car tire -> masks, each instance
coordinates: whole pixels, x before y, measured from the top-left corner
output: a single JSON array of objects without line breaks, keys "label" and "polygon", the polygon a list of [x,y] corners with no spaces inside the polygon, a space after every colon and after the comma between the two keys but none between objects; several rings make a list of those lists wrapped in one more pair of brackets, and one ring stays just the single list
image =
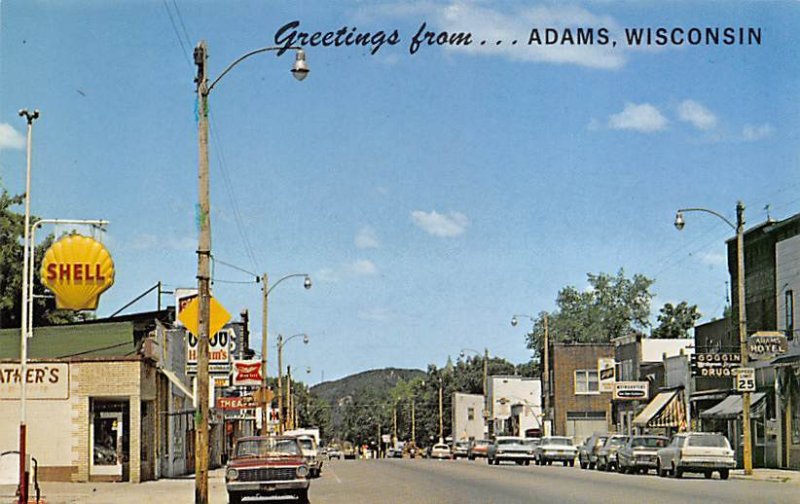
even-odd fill
[{"label": "car tire", "polygon": [[488,465],[492,465],[492,460],[487,457],[487,463]]},{"label": "car tire", "polygon": [[475,460],[475,457],[473,456],[468,456],[468,460],[473,461]]},{"label": "car tire", "polygon": [[553,465],[553,460],[548,460],[548,465],[552,465],[551,466]]},{"label": "car tire", "polygon": [[617,465],[616,469],[619,474],[625,474],[627,471],[627,469],[623,466],[621,464],[617,463]]},{"label": "car tire", "polygon": [[677,467],[673,464],[671,471],[671,473],[672,477],[678,479],[682,478],[683,474],[683,471],[679,468]]},{"label": "car tire", "polygon": [[298,503],[301,504],[309,504],[310,502],[309,497],[309,493],[308,489],[305,489],[300,491],[295,495],[297,495]]},{"label": "car tire", "polygon": [[242,495],[238,493],[228,493],[228,503],[231,504],[241,504],[242,500]]},{"label": "car tire", "polygon": [[575,463],[574,459],[569,461],[569,466],[572,467],[574,467]]},{"label": "car tire", "polygon": [[589,462],[588,465],[588,469],[593,470],[596,468],[596,463]]},{"label": "car tire", "polygon": [[704,474],[705,479],[711,479],[713,475],[713,472],[711,471],[705,471]]},{"label": "car tire", "polygon": [[727,480],[729,477],[729,470],[727,469],[723,469],[719,471],[721,481],[722,480]]},{"label": "car tire", "polygon": [[529,466],[530,464],[530,460],[525,460],[524,463],[525,466]]},{"label": "car tire", "polygon": [[589,464],[582,461],[580,461],[579,464],[580,468],[584,470],[585,470],[588,468]]},{"label": "car tire", "polygon": [[662,477],[666,477],[666,472],[662,467],[660,460],[657,463],[657,467],[656,471],[658,476],[664,478]]}]

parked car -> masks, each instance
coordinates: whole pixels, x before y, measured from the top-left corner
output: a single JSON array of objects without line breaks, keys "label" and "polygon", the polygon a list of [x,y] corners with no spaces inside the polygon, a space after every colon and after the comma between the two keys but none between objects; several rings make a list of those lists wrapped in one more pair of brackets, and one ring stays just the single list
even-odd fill
[{"label": "parked car", "polygon": [[646,474],[651,469],[657,469],[657,453],[659,449],[666,447],[669,442],[668,438],[662,436],[646,435],[636,435],[630,437],[625,445],[619,448],[616,455],[617,459],[616,467],[618,472],[635,474],[641,472]]},{"label": "parked car", "polygon": [[352,443],[348,441],[344,441],[342,444],[342,453],[345,460],[354,460],[356,457],[356,450]]},{"label": "parked car", "polygon": [[523,438],[523,444],[530,447],[535,456],[536,447],[540,446],[541,441],[541,437],[537,437],[533,438],[534,437],[530,438]]},{"label": "parked car", "polygon": [[469,441],[458,441],[453,445],[452,455],[453,459],[464,458],[469,458],[469,450],[472,443]]},{"label": "parked car", "polygon": [[581,469],[594,469],[597,462],[597,451],[603,446],[609,435],[605,433],[595,433],[584,441],[578,448],[578,461]]},{"label": "parked car", "polygon": [[623,446],[627,442],[628,436],[626,435],[615,434],[608,437],[603,446],[597,450],[597,458],[596,469],[604,471],[610,471],[616,467],[616,456],[617,450]]},{"label": "parked car", "polygon": [[295,495],[301,504],[307,504],[310,482],[308,478],[309,470],[302,452],[299,440],[295,437],[281,436],[269,437],[245,437],[238,440],[231,459],[226,466],[225,481],[229,504],[240,504],[243,498],[252,496],[265,497],[288,495]]},{"label": "parked car", "polygon": [[488,464],[498,465],[501,461],[513,461],[520,465],[529,465],[530,461],[534,459],[534,448],[524,443],[523,438],[512,436],[497,436],[495,440],[488,448],[487,460]]},{"label": "parked car", "polygon": [[328,460],[335,458],[338,460],[341,460],[343,456],[342,452],[339,446],[330,446],[327,451],[327,454]]},{"label": "parked car", "polygon": [[430,448],[430,452],[429,457],[433,459],[451,459],[451,454],[450,448],[448,445],[441,443],[437,443]]},{"label": "parked car", "polygon": [[403,454],[403,448],[401,447],[396,447],[394,448],[389,448],[387,452],[388,457],[391,458],[402,458]]},{"label": "parked car", "polygon": [[482,440],[475,440],[468,452],[468,457],[471,461],[478,457],[486,458],[488,455],[488,449],[491,443],[489,440],[482,439]]},{"label": "parked car", "polygon": [[657,451],[657,470],[660,477],[668,474],[680,479],[685,472],[694,472],[703,473],[706,478],[711,478],[714,471],[719,472],[720,478],[724,480],[728,479],[730,470],[735,467],[734,453],[727,438],[719,433],[686,432],[676,434],[668,446]]},{"label": "parked car", "polygon": [[560,461],[564,465],[574,466],[574,462],[577,455],[577,448],[573,445],[572,438],[560,436],[547,436],[542,438],[540,443],[535,449],[535,462],[539,465],[552,465],[553,461]]},{"label": "parked car", "polygon": [[302,453],[305,459],[309,469],[309,476],[312,478],[320,477],[323,463],[323,459],[318,451],[315,439],[314,437],[305,435],[301,436],[296,436],[300,444]]}]

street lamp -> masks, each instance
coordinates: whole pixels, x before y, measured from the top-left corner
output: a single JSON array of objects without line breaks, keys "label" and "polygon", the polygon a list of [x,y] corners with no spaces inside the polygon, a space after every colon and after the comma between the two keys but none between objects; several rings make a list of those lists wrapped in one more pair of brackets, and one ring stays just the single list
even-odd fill
[{"label": "street lamp", "polygon": [[303,80],[309,72],[304,53],[300,47],[267,47],[255,50],[245,54],[234,61],[209,85],[207,71],[207,43],[201,40],[194,50],[194,62],[197,68],[197,74],[195,79],[198,104],[198,127],[199,149],[198,175],[199,195],[199,233],[197,254],[198,258],[197,276],[198,282],[198,358],[197,371],[198,403],[195,451],[195,504],[208,504],[209,404],[208,406],[209,384],[208,368],[209,350],[210,293],[210,270],[211,240],[209,182],[208,135],[208,97],[210,92],[219,81],[240,62],[256,54],[269,51],[283,51],[287,49],[296,51],[296,57],[291,74],[298,80]]},{"label": "street lamp", "polygon": [[[685,208],[677,210],[674,225],[680,231],[686,225],[682,214],[690,212],[702,212],[717,216],[736,232],[737,253],[737,287],[738,309],[738,328],[742,366],[746,366],[748,362],[748,355],[746,325],[745,289],[744,266],[744,227],[745,223],[744,214],[744,204],[739,200],[736,207],[737,220],[735,225],[721,214],[705,208]],[[742,391],[743,433],[743,459],[744,473],[748,475],[752,474],[751,432],[750,417],[750,409],[751,397],[749,391]]]},{"label": "street lamp", "polygon": [[271,286],[269,286],[268,279],[268,274],[265,272],[259,280],[262,282],[262,353],[262,396],[263,400],[262,409],[262,430],[261,434],[264,435],[268,432],[267,424],[268,426],[267,411],[268,407],[267,386],[267,366],[268,344],[268,301],[269,295],[275,287],[284,281],[291,278],[300,277],[304,278],[303,286],[307,290],[311,289],[312,285],[311,277],[305,273],[296,273],[287,275],[279,279]]},{"label": "street lamp", "polygon": [[[542,371],[540,377],[544,399],[544,408],[543,415],[545,420],[542,431],[544,435],[550,435],[549,429],[551,428],[550,420],[550,392],[549,353],[549,341],[548,318],[547,312],[543,313],[544,344],[543,361]],[[519,323],[518,317],[528,318],[535,326],[536,318],[530,315],[513,315],[510,322],[512,327],[516,327]]]},{"label": "street lamp", "polygon": [[20,351],[20,370],[22,378],[21,382],[20,401],[19,454],[19,503],[27,503],[28,495],[27,460],[26,402],[27,394],[26,384],[27,368],[27,329],[28,325],[27,318],[33,314],[28,312],[26,297],[28,293],[28,264],[34,260],[30,251],[29,229],[30,221],[31,162],[32,156],[32,130],[33,122],[40,116],[38,108],[31,113],[26,109],[22,109],[18,112],[20,117],[25,117],[27,124],[26,157],[26,180],[23,241],[23,268],[21,320]]},{"label": "street lamp", "polygon": [[278,353],[278,423],[279,433],[282,434],[284,430],[283,403],[282,369],[282,352],[284,345],[293,339],[302,336],[302,340],[304,344],[308,344],[309,338],[307,334],[303,333],[299,333],[289,337],[284,340],[283,336],[280,333],[277,338],[278,340],[276,346]]}]

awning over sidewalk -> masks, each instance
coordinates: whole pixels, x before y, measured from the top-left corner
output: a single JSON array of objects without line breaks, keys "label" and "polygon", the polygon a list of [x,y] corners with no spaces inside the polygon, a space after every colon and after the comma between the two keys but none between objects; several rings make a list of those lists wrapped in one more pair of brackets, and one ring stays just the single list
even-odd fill
[{"label": "awning over sidewalk", "polygon": [[[742,405],[742,395],[730,395],[717,404],[700,414],[701,418],[706,419],[734,419],[741,415],[743,410]],[[760,392],[751,393],[751,415],[755,416],[759,416],[762,409],[766,403],[764,400],[767,394]]]},{"label": "awning over sidewalk", "polygon": [[686,427],[686,418],[685,409],[683,404],[681,390],[671,390],[673,391],[662,392],[657,395],[633,421],[633,425],[637,427],[670,427],[682,429]]}]

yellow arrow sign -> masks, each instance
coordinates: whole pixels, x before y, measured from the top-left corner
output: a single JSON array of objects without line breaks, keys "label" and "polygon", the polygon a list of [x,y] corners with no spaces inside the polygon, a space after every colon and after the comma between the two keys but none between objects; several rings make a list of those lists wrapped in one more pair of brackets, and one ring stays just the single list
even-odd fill
[{"label": "yellow arrow sign", "polygon": [[[209,338],[214,335],[225,326],[231,318],[230,314],[215,298],[210,297],[210,306]],[[199,309],[199,297],[194,299],[180,312],[179,319],[191,333],[197,336],[199,333],[199,319],[198,315]]]}]

